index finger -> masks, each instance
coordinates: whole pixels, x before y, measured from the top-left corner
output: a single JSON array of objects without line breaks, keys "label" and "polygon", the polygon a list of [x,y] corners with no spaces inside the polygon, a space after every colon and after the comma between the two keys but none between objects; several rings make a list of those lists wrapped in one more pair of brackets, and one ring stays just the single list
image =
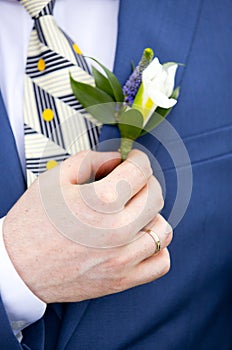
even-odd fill
[{"label": "index finger", "polygon": [[61,165],[61,184],[81,184],[89,181],[96,178],[103,177],[115,168],[121,161],[119,152],[95,152],[89,150],[80,152],[73,156],[65,160]]},{"label": "index finger", "polygon": [[102,186],[104,191],[111,191],[115,194],[115,198],[120,198],[120,202],[126,203],[129,200],[143,188],[147,183],[153,172],[151,167],[150,162],[146,154],[138,150],[132,150],[129,154],[128,159],[116,167],[116,168],[97,184],[98,190],[101,190]]}]

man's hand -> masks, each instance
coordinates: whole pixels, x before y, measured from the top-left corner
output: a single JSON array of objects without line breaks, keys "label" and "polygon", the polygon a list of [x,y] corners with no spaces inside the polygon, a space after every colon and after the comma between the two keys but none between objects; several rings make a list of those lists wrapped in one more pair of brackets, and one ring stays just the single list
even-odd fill
[{"label": "man's hand", "polygon": [[[118,153],[101,153],[88,151],[80,153],[70,158],[57,167],[41,175],[24,194],[8,214],[4,224],[4,240],[9,255],[17,271],[27,285],[39,298],[47,303],[56,302],[73,302],[97,297],[122,291],[137,285],[143,284],[156,279],[168,272],[170,265],[170,259],[167,247],[172,237],[172,231],[170,226],[158,212],[162,209],[163,201],[160,185],[153,176],[149,161],[145,154],[139,151],[132,151],[126,161],[120,164],[120,158]],[[159,236],[161,243],[161,251],[154,255],[156,249],[155,243],[150,235],[143,231],[147,228],[152,229]]]}]

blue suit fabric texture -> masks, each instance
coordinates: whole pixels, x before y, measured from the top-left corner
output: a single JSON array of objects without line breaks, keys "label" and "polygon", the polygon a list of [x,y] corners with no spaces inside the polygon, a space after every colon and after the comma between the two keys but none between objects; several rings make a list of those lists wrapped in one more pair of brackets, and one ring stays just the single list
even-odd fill
[{"label": "blue suit fabric texture", "polygon": [[[232,28],[231,14],[232,4],[230,0],[161,1],[155,0],[123,0],[120,5],[118,42],[114,71],[123,84],[131,72],[131,60],[137,63],[144,48],[152,47],[161,62],[173,61],[182,63],[186,66],[178,68],[177,84],[181,86],[181,94],[177,105],[167,118],[182,138],[190,156],[193,174],[193,186],[191,199],[187,210],[182,220],[176,228],[170,250],[172,265],[170,272],[159,280],[121,293],[79,303],[57,304],[49,305],[43,318],[23,331],[23,343],[19,344],[13,335],[2,303],[0,309],[0,350],[30,349],[35,350],[176,350],[232,350],[232,315],[231,298],[232,294],[231,273],[232,266],[231,233],[231,223],[232,125],[231,121],[232,115],[232,48],[231,44]],[[1,216],[5,215],[25,189],[25,184],[11,131],[2,100],[0,100],[0,139],[1,143],[0,156],[1,175],[0,180],[0,194]],[[164,175],[166,188],[165,206],[162,214],[168,218],[175,199],[177,182],[175,166],[165,148],[151,135],[147,135],[140,139],[140,143],[155,156],[161,167]],[[100,140],[109,140],[117,135],[117,130],[112,127],[103,127]]]}]

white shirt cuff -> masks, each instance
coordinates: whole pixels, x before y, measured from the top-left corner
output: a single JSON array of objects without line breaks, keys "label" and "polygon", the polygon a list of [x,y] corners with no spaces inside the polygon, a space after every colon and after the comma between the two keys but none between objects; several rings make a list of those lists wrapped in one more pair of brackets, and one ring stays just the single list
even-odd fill
[{"label": "white shirt cuff", "polygon": [[0,221],[0,291],[2,300],[7,314],[13,330],[14,334],[17,335],[27,326],[35,322],[42,317],[46,309],[46,304],[33,294],[20,277],[14,267],[7,253],[4,243],[2,231],[2,227],[4,219],[3,217]]}]

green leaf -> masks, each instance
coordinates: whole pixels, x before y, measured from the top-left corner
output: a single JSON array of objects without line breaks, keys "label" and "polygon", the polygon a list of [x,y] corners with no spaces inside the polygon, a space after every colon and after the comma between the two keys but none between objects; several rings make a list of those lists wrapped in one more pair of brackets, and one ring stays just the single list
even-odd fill
[{"label": "green leaf", "polygon": [[120,133],[122,138],[127,138],[132,140],[136,140],[140,135],[141,131],[143,127],[143,117],[141,113],[138,110],[134,109],[130,109],[130,110],[122,112],[119,119],[119,127]]},{"label": "green leaf", "polygon": [[99,104],[92,106],[87,107],[86,110],[96,119],[101,123],[104,124],[116,124],[117,103],[115,102],[111,102],[109,103]]},{"label": "green leaf", "polygon": [[87,84],[80,82],[75,81],[70,74],[70,81],[72,90],[75,96],[84,108],[101,103],[113,102],[113,98],[101,90],[97,88]]},{"label": "green leaf", "polygon": [[[146,124],[143,131],[142,130],[141,136],[145,135],[145,134],[159,125],[167,116],[171,111],[173,107],[172,107],[168,109],[157,107],[158,108],[154,111],[149,120]],[[173,92],[170,98],[178,99],[180,90],[180,89],[179,85]]]},{"label": "green leaf", "polygon": [[124,97],[121,85],[116,76],[108,69],[102,64],[95,59],[90,57],[92,60],[99,64],[99,66],[103,69],[106,74],[108,78],[109,83],[112,89],[115,99],[115,101],[122,102],[124,101]]},{"label": "green leaf", "polygon": [[97,88],[87,84],[75,81],[70,74],[70,79],[71,87],[76,98],[86,110],[96,119],[101,123],[108,124],[116,124],[115,117],[116,110],[118,104],[113,101],[112,97],[107,94],[103,91]]},{"label": "green leaf", "polygon": [[103,91],[109,95],[114,99],[115,99],[113,91],[109,82],[107,78],[98,70],[93,66],[92,67],[92,71],[94,78],[96,87]]},{"label": "green leaf", "polygon": [[140,136],[142,136],[146,134],[148,132],[156,127],[163,121],[164,117],[155,111],[154,111],[149,120],[142,131]]}]

